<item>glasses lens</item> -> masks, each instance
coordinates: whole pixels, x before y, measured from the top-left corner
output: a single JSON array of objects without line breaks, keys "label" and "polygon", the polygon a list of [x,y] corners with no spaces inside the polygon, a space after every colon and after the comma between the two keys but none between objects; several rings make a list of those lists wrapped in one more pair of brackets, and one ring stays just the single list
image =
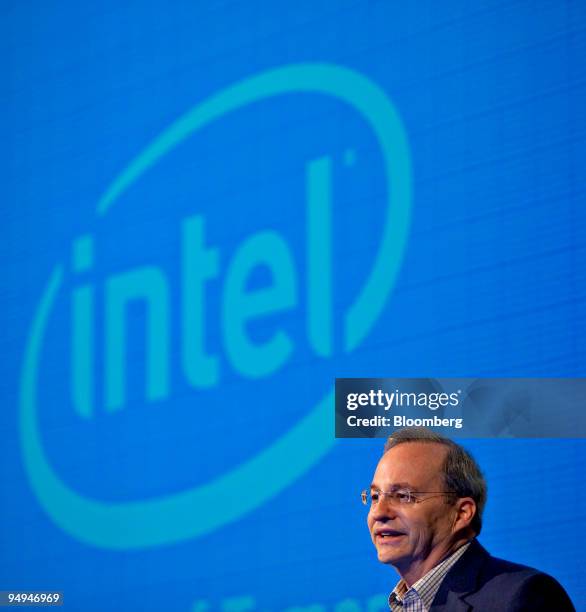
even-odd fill
[{"label": "glasses lens", "polygon": [[416,499],[412,492],[406,489],[399,489],[399,490],[388,492],[383,492],[376,490],[369,491],[365,490],[361,492],[361,497],[363,505],[377,505],[380,500],[384,497],[393,505],[409,505],[416,501]]}]

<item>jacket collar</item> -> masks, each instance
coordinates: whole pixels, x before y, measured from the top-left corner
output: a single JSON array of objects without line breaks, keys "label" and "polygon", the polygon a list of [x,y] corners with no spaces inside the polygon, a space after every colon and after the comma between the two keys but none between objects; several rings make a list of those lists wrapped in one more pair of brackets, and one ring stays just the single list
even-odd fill
[{"label": "jacket collar", "polygon": [[475,538],[466,551],[446,575],[435,597],[431,608],[432,612],[468,612],[472,606],[466,602],[466,596],[477,590],[480,570],[489,557],[488,553]]}]

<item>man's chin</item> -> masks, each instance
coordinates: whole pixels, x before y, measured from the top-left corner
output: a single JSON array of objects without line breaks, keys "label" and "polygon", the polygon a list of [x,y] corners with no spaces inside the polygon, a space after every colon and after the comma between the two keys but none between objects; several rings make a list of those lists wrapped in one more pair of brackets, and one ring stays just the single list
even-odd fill
[{"label": "man's chin", "polygon": [[395,536],[382,538],[378,536],[375,540],[375,547],[377,551],[378,559],[381,563],[392,564],[404,557],[406,552],[405,547],[407,540],[405,534]]},{"label": "man's chin", "polygon": [[386,564],[390,564],[395,565],[403,556],[399,550],[393,550],[388,547],[377,547],[377,553],[379,562]]}]

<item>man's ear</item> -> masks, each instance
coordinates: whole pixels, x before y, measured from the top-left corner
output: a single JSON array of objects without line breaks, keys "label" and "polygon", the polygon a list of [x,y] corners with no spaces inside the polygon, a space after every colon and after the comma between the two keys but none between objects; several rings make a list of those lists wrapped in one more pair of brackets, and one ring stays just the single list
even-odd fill
[{"label": "man's ear", "polygon": [[452,530],[453,528],[453,532],[468,529],[477,511],[477,507],[475,501],[469,497],[462,498],[458,498],[455,503],[455,515]]}]

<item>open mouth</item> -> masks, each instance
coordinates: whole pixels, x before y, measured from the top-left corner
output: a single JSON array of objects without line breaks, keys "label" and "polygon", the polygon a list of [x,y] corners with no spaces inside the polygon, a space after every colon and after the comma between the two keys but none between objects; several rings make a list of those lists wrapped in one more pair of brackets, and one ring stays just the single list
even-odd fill
[{"label": "open mouth", "polygon": [[375,533],[376,541],[383,544],[388,544],[396,541],[405,535],[404,533],[394,530],[380,530]]}]

